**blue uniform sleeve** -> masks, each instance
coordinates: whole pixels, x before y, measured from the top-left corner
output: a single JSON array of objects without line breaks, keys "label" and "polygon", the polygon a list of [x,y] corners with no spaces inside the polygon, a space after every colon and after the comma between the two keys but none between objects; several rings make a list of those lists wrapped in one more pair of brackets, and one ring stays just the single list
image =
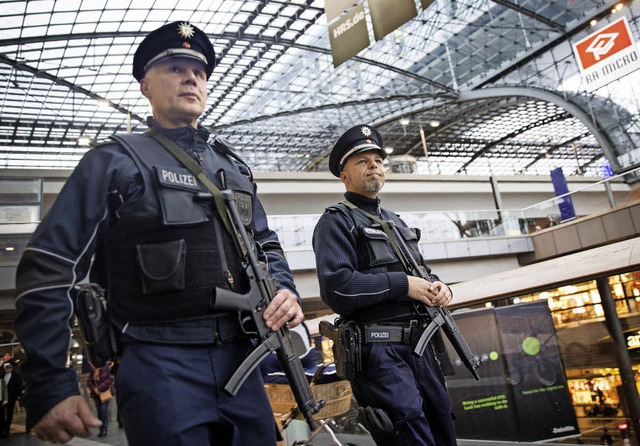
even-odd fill
[{"label": "blue uniform sleeve", "polygon": [[88,151],[68,179],[50,210],[40,223],[27,245],[17,268],[16,279],[16,301],[17,315],[15,323],[16,332],[27,357],[21,368],[26,387],[24,401],[27,411],[27,425],[32,426],[55,405],[70,396],[79,394],[76,370],[68,365],[68,356],[72,330],[73,308],[70,291],[73,286],[87,275],[96,245],[96,237],[102,225],[108,216],[108,197],[112,186],[110,179],[115,171],[112,166],[122,161],[124,156],[115,150],[105,150],[99,148]]},{"label": "blue uniform sleeve", "polygon": [[341,315],[346,315],[382,302],[406,299],[408,291],[408,280],[406,274],[402,272],[391,272],[372,274],[366,274],[358,271],[356,228],[352,227],[354,223],[341,213],[328,211],[321,216],[314,230],[313,241],[321,298],[332,310]]},{"label": "blue uniform sleeve", "polygon": [[278,289],[287,289],[294,293],[300,302],[300,297],[295,287],[293,276],[276,233],[268,227],[268,220],[265,211],[256,194],[257,186],[254,189],[253,208],[254,228],[254,239],[260,246],[264,255],[269,272],[278,285]]}]

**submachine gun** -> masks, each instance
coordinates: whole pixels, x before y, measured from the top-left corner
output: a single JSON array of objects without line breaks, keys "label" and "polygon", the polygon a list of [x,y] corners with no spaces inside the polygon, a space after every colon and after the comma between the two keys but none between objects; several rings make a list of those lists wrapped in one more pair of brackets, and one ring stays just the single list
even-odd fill
[{"label": "submachine gun", "polygon": [[227,215],[232,230],[231,235],[237,250],[241,257],[242,266],[249,280],[250,290],[245,294],[236,293],[227,289],[216,288],[215,310],[238,310],[244,318],[243,322],[250,322],[254,327],[261,342],[243,362],[225,386],[225,391],[234,396],[250,374],[270,352],[276,352],[294,396],[297,406],[292,412],[300,411],[313,432],[318,426],[312,416],[324,406],[324,401],[315,401],[301,362],[288,329],[284,326],[274,332],[266,326],[262,314],[277,292],[274,280],[269,274],[265,264],[259,261],[254,250],[255,242],[245,229],[238,211],[235,195],[232,190],[226,189],[221,191],[224,198]]},{"label": "submachine gun", "polygon": [[[415,354],[422,355],[428,343],[437,330],[441,327],[455,350],[458,354],[462,362],[472,374],[476,380],[479,380],[479,376],[476,370],[484,361],[475,357],[456,324],[449,310],[445,307],[432,307],[422,304],[416,303],[415,308],[419,314],[426,315],[430,318],[430,322],[419,339],[414,350]],[[394,238],[397,242],[400,253],[404,259],[403,263],[409,268],[411,274],[424,279],[430,282],[432,281],[427,273],[425,268],[418,263],[407,246],[402,236],[399,232],[393,221],[386,221],[393,233]]]}]

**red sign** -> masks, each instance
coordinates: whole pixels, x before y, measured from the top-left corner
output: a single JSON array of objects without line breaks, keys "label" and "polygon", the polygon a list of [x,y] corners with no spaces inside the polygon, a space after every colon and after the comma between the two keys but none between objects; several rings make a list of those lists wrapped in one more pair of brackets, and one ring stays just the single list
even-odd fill
[{"label": "red sign", "polygon": [[612,56],[622,50],[631,46],[633,41],[627,22],[622,18],[610,25],[592,34],[574,45],[577,54],[581,69],[584,70]]}]

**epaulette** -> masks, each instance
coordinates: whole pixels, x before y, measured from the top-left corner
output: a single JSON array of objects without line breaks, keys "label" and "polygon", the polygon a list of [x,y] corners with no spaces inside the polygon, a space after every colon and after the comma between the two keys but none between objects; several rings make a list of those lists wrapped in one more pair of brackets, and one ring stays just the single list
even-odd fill
[{"label": "epaulette", "polygon": [[91,149],[110,144],[115,142],[113,139],[109,138],[103,138],[105,139],[95,140],[91,140],[89,144],[89,145]]}]

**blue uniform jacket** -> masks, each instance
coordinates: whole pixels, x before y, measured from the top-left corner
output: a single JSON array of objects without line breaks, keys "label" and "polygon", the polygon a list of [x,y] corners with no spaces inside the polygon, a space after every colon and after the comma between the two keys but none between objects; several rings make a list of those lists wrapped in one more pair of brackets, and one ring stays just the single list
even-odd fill
[{"label": "blue uniform jacket", "polygon": [[[55,405],[70,396],[80,394],[76,370],[67,364],[73,321],[73,305],[69,293],[73,286],[87,276],[98,241],[117,214],[119,206],[141,189],[140,174],[132,160],[119,145],[114,143],[101,146],[86,153],[63,187],[55,203],[39,225],[29,241],[17,270],[16,282],[17,294],[16,300],[17,316],[15,323],[17,335],[27,355],[22,371],[27,388],[25,398],[28,426],[32,426]],[[280,287],[296,292],[292,274],[284,257],[276,234],[269,229],[264,209],[254,193],[253,206],[254,238],[264,249],[269,271]],[[203,128],[195,129],[187,127],[179,145],[189,154],[195,147],[185,147],[184,142],[192,141],[195,146],[198,140],[206,150],[215,150],[205,142],[210,134]],[[149,124],[158,127],[151,119]]]},{"label": "blue uniform jacket", "polygon": [[[359,234],[352,219],[342,212],[334,210],[325,212],[319,220],[314,230],[313,243],[321,295],[324,302],[336,313],[345,316],[382,304],[405,303],[411,301],[407,296],[409,286],[406,272],[400,271],[389,271],[372,274],[360,271],[358,262]],[[363,210],[374,215],[379,215],[380,200],[369,198],[346,191],[345,198]],[[431,274],[431,270],[421,257],[420,260],[433,280],[439,280],[438,276]]]}]

